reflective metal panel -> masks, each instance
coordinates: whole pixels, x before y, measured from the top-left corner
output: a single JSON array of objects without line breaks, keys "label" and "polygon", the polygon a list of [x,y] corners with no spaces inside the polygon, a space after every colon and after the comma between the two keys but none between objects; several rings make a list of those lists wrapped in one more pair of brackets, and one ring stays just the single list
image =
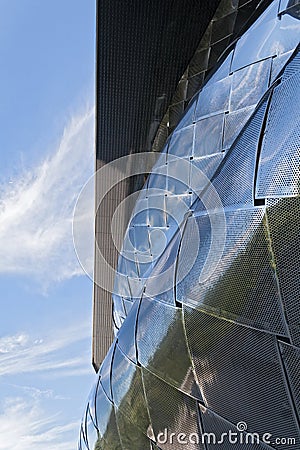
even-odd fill
[{"label": "reflective metal panel", "polygon": [[122,449],[127,450],[151,450],[151,445],[150,441],[145,434],[142,433],[139,428],[138,428],[129,421],[127,416],[123,414],[120,410],[116,409],[116,419],[120,437]]},{"label": "reflective metal panel", "polygon": [[[285,14],[278,18],[277,14],[279,6],[279,0],[273,2],[262,15],[242,37],[238,41],[234,54],[232,66],[232,72],[248,65],[269,57],[276,56],[289,51],[297,46],[299,39],[297,32],[297,17],[294,17],[290,14]],[[255,36],[255,40],[250,39],[250,35]]]},{"label": "reflective metal panel", "polygon": [[272,58],[269,58],[263,61],[258,62],[237,71],[233,73],[229,110],[234,111],[253,105],[257,104],[267,90],[269,82]]},{"label": "reflective metal panel", "polygon": [[111,380],[111,368],[115,347],[115,342],[113,342],[102,364],[99,372],[100,374],[100,383],[107,397],[112,401]]},{"label": "reflective metal panel", "polygon": [[155,300],[144,297],[142,301],[138,320],[137,337],[138,359],[141,365],[171,384],[186,392],[199,398],[199,392],[195,383],[189,352],[186,344],[185,335],[182,319],[182,312],[181,308],[176,308],[161,303]]},{"label": "reflective metal panel", "polygon": [[95,450],[101,449],[107,450],[111,449],[122,450],[117,427],[115,413],[113,405],[109,400],[103,390],[100,383],[98,390],[96,400],[96,408],[98,419],[98,427],[100,434],[99,438],[95,446]]},{"label": "reflective metal panel", "polygon": [[[204,433],[204,441],[205,441],[207,450],[215,450],[219,447],[228,450],[235,448],[239,450],[249,450],[253,449],[258,450],[266,450],[274,447],[267,445],[260,441],[261,437],[257,436],[257,434],[253,436],[247,436],[247,429],[243,433],[237,428],[237,424],[234,424],[223,418],[207,408],[199,404]],[[244,422],[241,422],[243,427]]]},{"label": "reflective metal panel", "polygon": [[300,197],[287,199],[276,199],[267,200],[267,216],[269,225],[271,242],[279,283],[280,291],[286,314],[291,337],[296,346],[300,346],[300,321],[299,323],[300,309],[299,295],[300,289],[300,273],[299,269],[300,253]]},{"label": "reflective metal panel", "polygon": [[274,436],[286,435],[300,438],[298,425],[290,398],[283,370],[278,359],[278,348],[276,337],[270,334],[261,332],[184,306],[184,315],[188,339],[202,395],[206,406],[236,425],[242,418],[247,423],[249,431],[264,434],[266,429]]},{"label": "reflective metal panel", "polygon": [[170,143],[169,151],[177,156],[181,157],[192,156],[193,152],[194,131],[194,127],[193,125],[174,133],[172,136]]},{"label": "reflective metal panel", "polygon": [[264,99],[250,119],[248,125],[243,130],[231,148],[226,154],[224,158],[212,179],[212,185],[217,191],[224,207],[235,205],[235,206],[248,204],[253,205],[254,174],[256,159],[256,154],[267,105],[267,98]]},{"label": "reflective metal panel", "polygon": [[125,357],[117,345],[112,368],[112,384],[113,400],[115,405],[122,414],[139,430],[146,435],[150,425],[149,417],[144,395],[141,372],[141,368]]},{"label": "reflective metal panel", "polygon": [[223,122],[224,124],[224,114],[218,114],[208,118],[198,121],[196,125],[195,134],[195,145],[193,157],[199,157],[209,155],[219,152],[222,148]]},{"label": "reflective metal panel", "polygon": [[196,121],[206,116],[224,112],[228,109],[229,99],[229,95],[231,84],[231,77],[227,77],[222,80],[210,84],[203,88],[198,97],[197,105],[195,115]]},{"label": "reflective metal panel", "polygon": [[[166,450],[179,450],[183,445],[179,443],[176,437],[181,433],[188,435],[193,433],[199,435],[201,434],[198,421],[197,405],[196,401],[168,384],[144,369],[142,371],[149,411],[155,437],[161,449]],[[201,444],[189,443],[189,449],[194,450],[205,450]]]},{"label": "reflective metal panel", "polygon": [[[253,209],[239,209],[225,212],[227,233],[224,250],[220,260],[212,259],[215,265],[212,275],[204,282],[199,281],[200,274],[206,267],[208,253],[212,245],[210,221],[208,215],[202,215],[194,219],[199,229],[200,239],[200,245],[197,258],[191,270],[184,280],[177,285],[177,301],[187,304],[223,317],[227,317],[240,323],[287,336],[283,306],[281,302],[279,290],[273,265],[273,254],[269,251],[268,232],[265,223],[264,207]],[[189,226],[185,230],[186,238],[182,243],[178,261],[179,277],[187,265],[186,255],[192,238],[189,234]]]},{"label": "reflective metal panel", "polygon": [[300,130],[300,117],[299,113],[300,95],[299,89],[300,79],[300,53],[294,58],[294,66],[298,65],[298,70],[294,69],[294,73],[290,76],[283,77],[282,81],[274,90],[267,119],[266,130],[259,161],[256,191],[256,198],[287,196],[300,195],[300,174],[299,170],[300,160],[300,150],[299,146]]},{"label": "reflective metal panel", "polygon": [[283,362],[287,372],[291,394],[293,398],[298,416],[300,413],[300,379],[299,375],[300,369],[300,351],[299,347],[295,347],[287,344],[281,341],[280,348]]},{"label": "reflective metal panel", "polygon": [[[246,0],[222,0],[200,43],[194,59],[182,76],[175,96],[162,122],[167,132],[177,127],[168,140],[137,200],[124,240],[115,281],[113,318],[116,326],[115,341],[101,367],[97,383],[89,399],[81,430],[80,447],[94,449],[163,450],[187,448],[204,450],[233,448],[230,442],[214,443],[211,433],[240,432],[243,439],[250,432],[259,434],[258,442],[251,444],[239,441],[234,447],[243,450],[252,448],[286,450],[300,448],[299,419],[300,274],[299,269],[300,252],[299,131],[299,61],[295,51],[300,35],[298,16],[299,4],[293,0],[262,1]],[[201,84],[179,124],[179,115],[197,83]],[[240,36],[239,31],[253,12],[256,18]],[[266,433],[273,437],[271,443],[262,443],[262,436]],[[177,440],[191,435],[194,439],[183,444]],[[277,443],[278,436],[296,440]],[[237,38],[219,58],[231,40]],[[207,71],[214,66],[213,72],[207,77]],[[240,422],[247,428],[239,430]]]},{"label": "reflective metal panel", "polygon": [[123,352],[128,358],[134,362],[136,362],[136,324],[139,305],[139,300],[136,300],[132,305],[130,310],[124,322],[117,335],[118,339],[118,344]]}]

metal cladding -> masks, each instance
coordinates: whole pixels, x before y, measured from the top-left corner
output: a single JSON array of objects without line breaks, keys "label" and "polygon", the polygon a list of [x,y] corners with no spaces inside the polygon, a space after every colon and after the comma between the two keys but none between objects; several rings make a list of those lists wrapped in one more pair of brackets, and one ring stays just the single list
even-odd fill
[{"label": "metal cladding", "polygon": [[[79,449],[99,450],[204,449],[270,449],[287,450],[300,448],[299,416],[300,396],[299,376],[300,360],[300,180],[299,111],[300,81],[299,26],[300,6],[298,1],[276,0],[252,8],[254,16],[227,49],[190,102],[183,116],[168,139],[139,196],[128,225],[119,259],[113,294],[115,338],[97,376],[97,382],[91,393],[81,427]],[[232,33],[233,10],[252,2],[224,1],[222,18],[228,16],[227,32]],[[218,26],[218,11],[209,26],[223,41],[226,28]],[[209,44],[211,49],[217,39],[216,34]]]},{"label": "metal cladding", "polygon": [[[193,55],[202,36],[215,13],[219,0],[143,0],[117,0],[97,0],[97,24],[96,123],[96,169],[119,157],[143,151],[150,151],[159,125],[173,96],[177,83]],[[113,211],[129,194],[142,187],[145,177],[132,177],[115,186],[107,195],[96,213],[96,244],[110,265],[116,268],[118,253],[111,238],[111,224]],[[110,293],[100,287],[99,275],[104,269],[96,256],[95,261],[94,308],[93,321],[93,365],[98,369],[113,339],[113,328],[111,318],[112,302]],[[210,68],[221,49],[217,49],[209,60]],[[119,221],[120,228],[129,221],[125,214]],[[161,135],[159,151],[163,141]]]}]

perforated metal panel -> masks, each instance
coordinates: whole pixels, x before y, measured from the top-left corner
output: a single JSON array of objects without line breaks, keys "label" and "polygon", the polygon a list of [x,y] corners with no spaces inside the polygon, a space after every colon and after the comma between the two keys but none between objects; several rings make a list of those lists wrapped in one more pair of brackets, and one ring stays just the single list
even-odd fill
[{"label": "perforated metal panel", "polygon": [[[300,118],[299,114],[300,94],[299,90],[300,76],[300,54],[294,59],[294,74],[290,75],[287,79],[283,79],[279,86],[275,87],[273,94],[267,121],[265,136],[262,144],[262,148],[259,162],[256,191],[256,198],[275,197],[287,197],[300,194],[300,174],[299,170],[300,160],[300,149],[299,145],[300,133]],[[298,61],[298,71],[295,66]]]},{"label": "perforated metal panel", "polygon": [[300,284],[299,268],[300,252],[300,230],[299,226],[300,216],[300,197],[287,199],[267,200],[267,214],[270,232],[272,248],[274,252],[276,271],[278,276],[280,291],[287,317],[292,340],[296,345],[300,346],[300,324],[299,320],[300,314],[300,304],[299,300]]},{"label": "perforated metal panel", "polygon": [[[80,448],[95,444],[95,436],[99,436],[94,450],[113,449],[187,449],[261,449],[294,450],[300,446],[299,425],[299,356],[300,334],[299,320],[300,200],[296,179],[299,174],[297,120],[296,112],[299,64],[293,54],[299,39],[298,5],[294,1],[222,0],[189,65],[183,73],[174,96],[166,110],[165,97],[161,94],[147,140],[147,147],[162,151],[140,195],[129,223],[118,266],[114,289],[114,319],[117,331],[114,343],[101,368],[96,387],[89,398],[81,429]],[[259,433],[257,444],[206,441],[204,434],[238,432],[242,421],[250,433]],[[287,179],[294,190],[278,193],[278,187],[284,184]],[[155,137],[152,131],[158,127],[157,114],[166,111]],[[273,438],[268,445],[261,441],[266,432]],[[265,190],[260,197],[257,188],[262,185]],[[285,111],[295,112],[291,119]],[[189,108],[186,103],[195,94]],[[194,439],[181,443],[192,435]]]},{"label": "perforated metal panel", "polygon": [[117,344],[112,369],[112,384],[113,400],[115,405],[122,414],[130,422],[146,436],[150,426],[150,421],[144,395],[141,372],[140,368],[129,360],[126,357],[120,350]]},{"label": "perforated metal panel", "polygon": [[142,366],[148,368],[152,373],[156,374],[181,390],[201,399],[201,396],[195,382],[192,364],[186,342],[182,319],[182,312],[181,308],[177,308],[162,304],[154,299],[149,299],[145,297],[142,300],[138,318],[137,337],[138,360]]},{"label": "perforated metal panel", "polygon": [[258,108],[253,114],[250,119],[248,125],[244,128],[239,137],[225,156],[216,173],[212,178],[212,182],[213,186],[217,191],[224,207],[233,205],[238,206],[238,205],[253,204],[254,174],[257,148],[262,128],[267,104],[267,98],[265,98]]},{"label": "perforated metal panel", "polygon": [[290,398],[284,374],[279,361],[276,337],[223,319],[218,318],[184,306],[184,314],[188,340],[200,387],[206,406],[234,424],[242,420],[246,422],[250,431],[263,434],[267,431],[275,436],[283,435],[295,437],[299,443],[299,428]]},{"label": "perforated metal panel", "polygon": [[155,297],[157,301],[164,302],[175,307],[175,295],[174,291],[175,279],[176,259],[178,253],[181,235],[177,233],[167,247],[160,258],[159,258],[155,267],[152,271],[145,283],[144,294],[149,297]]},{"label": "perforated metal panel", "polygon": [[[226,222],[226,239],[223,254],[218,262],[217,256],[212,261],[215,265],[212,275],[204,282],[199,283],[199,277],[207,262],[208,253],[212,244],[210,221],[207,215],[195,217],[195,222],[199,228],[200,238],[200,245],[196,261],[188,275],[177,287],[177,301],[211,312],[222,317],[227,317],[240,323],[279,334],[287,335],[287,330],[275,272],[273,268],[274,263],[271,252],[269,251],[268,232],[265,221],[265,212],[263,207],[253,209],[240,209],[225,212]],[[181,247],[178,263],[179,277],[184,271],[190,254],[189,250],[190,242],[194,238],[190,235],[189,226],[185,230],[186,235]],[[217,245],[215,251],[220,250]],[[191,223],[191,233],[193,232]]]},{"label": "perforated metal panel", "polygon": [[195,134],[195,141],[194,156],[199,157],[217,153],[222,150],[222,141],[224,118],[224,114],[218,114],[201,120],[196,123]]},{"label": "perforated metal panel", "polygon": [[231,113],[226,114],[225,117],[224,134],[223,145],[225,149],[230,147],[233,143],[242,129],[249,119],[254,110],[254,106],[250,106]]},{"label": "perforated metal panel", "polygon": [[137,299],[133,304],[122,326],[117,334],[118,340],[118,344],[123,352],[128,358],[134,362],[136,362],[136,345],[135,338],[136,328],[137,314],[139,305],[139,301]]},{"label": "perforated metal panel", "polygon": [[102,364],[99,372],[100,374],[100,383],[107,397],[111,400],[112,400],[111,382],[111,369],[115,347],[115,342],[113,342]]},{"label": "perforated metal panel", "polygon": [[100,383],[97,393],[96,400],[97,422],[98,427],[100,434],[98,441],[95,446],[95,450],[101,449],[108,450],[122,450],[122,448],[119,437],[114,408],[112,403],[110,402],[102,388]]},{"label": "perforated metal panel", "polygon": [[120,410],[116,409],[116,419],[119,433],[122,447],[123,450],[151,450],[151,444],[149,439],[135,426],[131,423],[127,416],[123,414]]},{"label": "perforated metal panel", "polygon": [[274,447],[272,447],[261,442],[262,437],[257,434],[253,436],[247,435],[247,430],[244,432],[239,431],[235,424],[231,423],[207,408],[200,405],[201,418],[203,425],[203,433],[204,431],[203,439],[206,445],[206,450],[214,450],[218,449],[231,450],[235,448],[239,450],[249,450],[253,449],[257,450],[270,449]]},{"label": "perforated metal panel", "polygon": [[[253,204],[254,193],[253,191],[256,177],[255,168],[257,153],[264,128],[265,115],[269,99],[267,94],[255,112],[255,107],[268,88],[270,81],[276,77],[286,61],[286,55],[295,45],[295,37],[290,38],[290,28],[296,25],[295,18],[284,25],[277,17],[277,7],[270,6],[247,32],[247,42],[253,40],[258,28],[262,32],[260,39],[264,39],[263,25],[268,24],[274,45],[270,44],[267,52],[268,58],[261,60],[258,52],[255,60],[255,45],[251,44],[253,61],[245,66],[239,59],[239,40],[235,50],[225,54],[219,64],[218,70],[208,79],[166,145],[149,178],[145,192],[149,194],[149,198],[143,196],[138,202],[139,208],[143,209],[142,213],[132,217],[130,227],[134,227],[134,241],[140,242],[136,248],[143,248],[143,255],[127,252],[128,261],[124,263],[125,271],[132,277],[130,285],[133,296],[140,297],[146,283],[140,279],[148,277],[156,262],[151,257],[155,240],[159,249],[163,244],[157,239],[149,239],[154,228],[162,227],[168,241],[175,232],[183,219],[186,208],[191,207],[195,197],[191,192],[195,186],[199,195],[204,188],[202,177],[199,184],[197,179],[198,169],[211,178],[225,206],[244,204]],[[224,14],[228,6],[225,1],[218,11],[215,21],[234,18],[237,5],[229,7],[230,13]],[[164,202],[164,209],[152,207],[150,203],[153,188],[162,190],[155,202],[161,206]],[[195,67],[192,63],[190,71],[192,77],[197,67],[200,53],[206,56],[206,43],[203,48],[199,49],[195,58]],[[189,169],[183,168],[181,163],[171,159],[172,154],[183,157],[185,162],[190,162]],[[218,156],[214,153],[231,148],[220,165],[223,155]],[[177,208],[176,222],[168,223],[168,218]],[[208,42],[214,41],[213,30],[215,22],[210,27]],[[180,92],[185,92],[185,79],[181,79]],[[149,262],[147,264],[142,261],[147,253]],[[122,268],[122,256],[119,262],[120,271]],[[124,256],[126,253],[126,238],[124,244]],[[119,323],[124,320],[120,314]],[[220,44],[218,40],[212,46]],[[196,208],[202,207],[200,202]],[[234,57],[235,64],[231,65]],[[284,41],[283,47],[279,44]]]},{"label": "perforated metal panel", "polygon": [[152,448],[151,446],[152,450],[161,450],[158,446],[152,443]]},{"label": "perforated metal panel", "polygon": [[300,379],[299,375],[300,371],[300,351],[299,347],[295,347],[281,342],[280,347],[282,355],[283,362],[287,373],[288,381],[290,388],[291,395],[293,400],[296,411],[299,418],[300,412]]},{"label": "perforated metal panel", "polygon": [[[179,391],[144,369],[142,369],[143,377],[148,405],[155,438],[162,450],[178,450],[182,448],[182,444],[178,443],[177,437],[182,433],[188,435],[192,433],[201,434],[198,422],[197,404],[196,401]],[[204,449],[203,445],[191,444],[187,447],[191,450]]]}]

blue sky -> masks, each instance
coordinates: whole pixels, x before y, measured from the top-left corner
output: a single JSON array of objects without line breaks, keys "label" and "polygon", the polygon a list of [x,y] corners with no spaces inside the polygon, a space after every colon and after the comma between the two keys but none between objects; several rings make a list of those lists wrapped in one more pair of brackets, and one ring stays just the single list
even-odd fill
[{"label": "blue sky", "polygon": [[[82,271],[75,254],[72,238],[72,219],[75,202],[82,187],[93,172],[94,142],[94,70],[95,48],[95,0],[0,0],[0,168],[0,409],[0,450],[64,450],[76,448],[80,420],[88,393],[94,379],[91,363],[91,342],[92,282]],[[93,201],[91,197],[89,214],[81,231],[83,240],[87,242],[87,253],[92,254],[90,225]]]}]

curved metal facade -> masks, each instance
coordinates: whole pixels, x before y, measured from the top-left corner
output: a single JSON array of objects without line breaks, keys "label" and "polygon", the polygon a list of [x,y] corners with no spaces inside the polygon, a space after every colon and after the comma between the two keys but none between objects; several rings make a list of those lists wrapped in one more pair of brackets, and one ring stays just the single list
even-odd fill
[{"label": "curved metal facade", "polygon": [[187,110],[166,143],[139,196],[129,223],[119,258],[113,298],[114,306],[115,339],[100,369],[82,422],[79,449],[128,449],[132,450],[169,449],[300,449],[299,417],[300,313],[300,155],[299,144],[300,56],[298,51],[300,6],[297,1],[275,0],[261,12],[252,25],[226,50],[216,68],[190,102]]}]

